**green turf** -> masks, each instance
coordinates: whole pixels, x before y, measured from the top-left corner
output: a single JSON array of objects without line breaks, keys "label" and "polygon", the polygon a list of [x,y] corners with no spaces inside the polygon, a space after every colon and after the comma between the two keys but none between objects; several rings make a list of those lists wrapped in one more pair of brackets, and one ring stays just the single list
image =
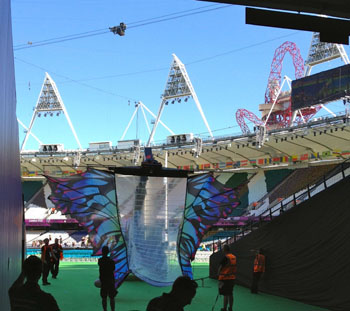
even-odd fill
[{"label": "green turf", "polygon": [[[101,301],[99,294],[99,290],[93,284],[98,277],[98,268],[97,263],[85,262],[62,262],[60,266],[60,272],[57,280],[49,278],[50,286],[40,286],[43,290],[53,294],[57,301],[62,311],[91,311],[102,310]],[[248,289],[240,286],[236,286],[234,292],[234,310],[241,311],[251,311],[255,310],[264,311],[307,311],[326,310],[321,308],[315,307],[279,297],[265,294],[252,295]],[[127,311],[146,310],[147,303],[150,299],[170,290],[169,286],[165,288],[154,287],[143,282],[133,278],[123,283],[116,298],[116,311]],[[186,307],[185,310],[198,311],[210,311],[214,303],[217,293],[217,283],[215,280],[205,279],[203,288],[201,281],[198,281],[199,287],[191,305]],[[194,274],[195,278],[199,278],[208,276],[208,264],[196,264],[194,267]],[[220,297],[216,305],[215,310],[219,310],[222,306],[222,298]]]}]

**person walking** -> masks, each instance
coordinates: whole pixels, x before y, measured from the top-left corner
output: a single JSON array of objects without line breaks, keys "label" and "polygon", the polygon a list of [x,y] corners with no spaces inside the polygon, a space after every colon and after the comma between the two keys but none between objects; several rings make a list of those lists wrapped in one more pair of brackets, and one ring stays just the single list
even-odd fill
[{"label": "person walking", "polygon": [[[31,255],[26,259],[23,264],[23,269],[21,273],[17,279],[10,288],[8,292],[10,301],[11,311],[24,311],[43,310],[58,311],[60,310],[57,303],[55,299],[52,295],[41,290],[38,282],[41,276],[42,272],[42,263],[40,259],[36,256]],[[26,282],[24,283],[25,278]]]},{"label": "person walking", "polygon": [[52,261],[55,260],[55,255],[53,254],[51,246],[49,244],[49,239],[45,237],[44,242],[45,244],[42,246],[41,251],[42,270],[42,284],[44,285],[48,285],[52,284],[48,282],[47,279],[50,269],[51,269]]},{"label": "person walking", "polygon": [[262,275],[265,271],[265,263],[266,259],[264,253],[263,255],[263,250],[261,247],[260,249],[256,251],[256,255],[254,260],[253,273],[253,278],[251,288],[251,293],[257,294],[258,292],[258,287],[260,279]]},{"label": "person walking", "polygon": [[50,244],[53,253],[55,257],[53,258],[51,266],[51,270],[52,278],[56,279],[59,271],[59,264],[61,259],[63,259],[63,251],[62,247],[59,243],[59,242],[58,238],[55,238],[55,243],[51,245]]},{"label": "person walking", "polygon": [[98,259],[99,271],[99,276],[101,283],[101,287],[100,294],[102,301],[103,311],[107,311],[107,297],[110,297],[110,301],[111,311],[115,311],[115,298],[117,291],[115,288],[115,281],[114,277],[115,263],[109,256],[108,258],[109,250],[108,246],[104,246],[102,249],[102,257]]},{"label": "person walking", "polygon": [[223,303],[223,307],[221,311],[233,311],[233,291],[235,283],[236,275],[236,267],[237,263],[236,256],[231,253],[229,245],[225,244],[223,248],[224,256],[220,264],[219,269],[219,274],[218,278],[219,282],[219,294],[224,296]]}]

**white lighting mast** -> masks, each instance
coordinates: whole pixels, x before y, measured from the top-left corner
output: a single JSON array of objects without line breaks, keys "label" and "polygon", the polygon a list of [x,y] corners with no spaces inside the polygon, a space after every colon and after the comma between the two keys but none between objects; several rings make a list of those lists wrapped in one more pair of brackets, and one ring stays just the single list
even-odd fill
[{"label": "white lighting mast", "polygon": [[59,115],[62,112],[65,116],[73,134],[78,145],[80,150],[82,149],[81,145],[68,114],[57,88],[55,83],[52,79],[48,73],[45,73],[45,77],[37,103],[35,107],[33,115],[28,129],[26,135],[24,139],[21,147],[21,151],[23,151],[25,147],[27,141],[32,129],[36,117],[41,115],[41,114],[53,116],[55,114]]},{"label": "white lighting mast", "polygon": [[311,72],[312,67],[319,64],[338,58],[341,58],[346,65],[350,63],[347,53],[346,53],[343,45],[331,43],[321,42],[319,33],[313,33],[313,34],[309,50],[307,59],[305,61],[305,76],[309,76]]},{"label": "white lighting mast", "polygon": [[180,102],[182,97],[186,103],[188,98],[192,97],[198,109],[211,137],[213,137],[213,135],[205,116],[200,104],[197,96],[187,73],[186,69],[184,65],[175,54],[172,54],[173,60],[169,73],[167,81],[164,92],[162,96],[161,102],[157,117],[153,126],[152,130],[147,143],[149,147],[152,141],[161,116],[163,111],[164,107],[170,103]]}]

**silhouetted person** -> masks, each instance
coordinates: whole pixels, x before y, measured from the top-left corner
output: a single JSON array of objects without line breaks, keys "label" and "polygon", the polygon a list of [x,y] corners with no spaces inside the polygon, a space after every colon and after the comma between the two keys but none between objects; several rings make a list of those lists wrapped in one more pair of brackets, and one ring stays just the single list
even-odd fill
[{"label": "silhouetted person", "polygon": [[50,244],[53,254],[54,254],[54,258],[52,260],[51,266],[51,270],[52,278],[56,279],[59,271],[59,264],[62,257],[63,259],[63,251],[62,247],[59,243],[59,242],[58,238],[55,238],[55,243],[51,245]]},{"label": "silhouetted person", "polygon": [[263,249],[260,249],[256,251],[256,255],[254,260],[253,273],[253,277],[251,289],[251,293],[253,293],[257,294],[258,292],[258,286],[260,279],[262,275],[265,271],[265,257],[263,254]]},{"label": "silhouetted person", "polygon": [[196,290],[198,286],[197,283],[186,276],[179,276],[174,282],[170,293],[163,293],[163,295],[155,298],[150,301],[147,307],[147,311],[183,311],[184,306],[191,304],[192,300],[196,294]]},{"label": "silhouetted person", "polygon": [[42,270],[43,275],[42,276],[42,284],[45,285],[49,285],[52,284],[48,282],[47,279],[49,272],[51,268],[52,262],[55,258],[54,254],[53,254],[51,246],[49,244],[49,240],[50,239],[46,238],[44,240],[44,246],[42,246],[41,251],[41,258],[43,267]]},{"label": "silhouetted person", "polygon": [[109,250],[108,246],[104,246],[102,249],[102,257],[98,260],[99,270],[101,285],[100,296],[101,294],[103,310],[107,311],[107,297],[111,298],[110,299],[110,303],[111,309],[113,311],[115,310],[115,297],[117,293],[115,286],[114,272],[115,268],[115,262],[108,256]]},{"label": "silhouetted person", "polygon": [[[227,311],[225,310],[233,311],[233,289],[235,284],[236,272],[236,256],[231,253],[229,247],[226,243],[223,248],[224,257],[220,263],[218,281],[219,279],[219,294],[224,296],[223,307],[220,311]],[[227,310],[227,305],[229,307]]]},{"label": "silhouetted person", "polygon": [[[41,276],[42,270],[42,263],[40,259],[36,256],[31,255],[25,260],[23,264],[23,269],[21,273],[17,279],[13,284],[9,290],[9,294],[11,309],[11,311],[60,311],[56,301],[52,295],[45,292],[40,289],[38,282]],[[25,278],[26,282],[24,283]]]}]

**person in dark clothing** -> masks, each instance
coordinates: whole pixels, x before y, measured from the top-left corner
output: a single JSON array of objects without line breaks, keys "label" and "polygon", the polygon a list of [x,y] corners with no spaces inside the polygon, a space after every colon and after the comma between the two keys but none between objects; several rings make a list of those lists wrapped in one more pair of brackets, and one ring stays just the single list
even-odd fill
[{"label": "person in dark clothing", "polygon": [[[38,282],[41,276],[42,270],[42,262],[38,257],[34,256],[30,256],[23,262],[23,270],[17,279],[10,288],[8,293],[11,307],[11,311],[58,311],[60,310],[55,299],[52,295],[45,292],[40,289]],[[26,282],[24,283],[25,278]]]},{"label": "person in dark clothing", "polygon": [[59,266],[60,260],[62,257],[63,251],[62,247],[59,243],[59,241],[57,237],[54,244],[50,245],[53,253],[55,257],[52,260],[51,266],[51,270],[52,278],[56,279],[59,271]]},{"label": "person in dark clothing", "polygon": [[196,292],[198,285],[197,283],[186,276],[179,276],[173,284],[172,289],[170,293],[163,293],[163,295],[155,298],[150,301],[147,307],[147,311],[183,311],[184,306],[191,304],[192,300],[196,294]]},{"label": "person in dark clothing", "polygon": [[41,258],[43,267],[42,270],[42,284],[44,285],[48,285],[52,284],[48,282],[47,279],[50,269],[51,269],[52,261],[55,260],[55,255],[53,254],[51,246],[49,244],[49,239],[45,237],[44,242],[45,243],[44,245],[41,249]]},{"label": "person in dark clothing", "polygon": [[257,294],[258,292],[258,286],[260,279],[262,275],[265,271],[265,257],[263,253],[263,249],[260,249],[256,251],[255,250],[256,254],[254,261],[253,272],[253,276],[251,288],[251,293]]},{"label": "person in dark clothing", "polygon": [[99,276],[101,283],[101,287],[100,294],[102,301],[103,311],[107,311],[107,297],[110,297],[110,301],[111,311],[115,311],[115,298],[117,291],[115,288],[115,281],[114,277],[115,263],[109,256],[108,258],[109,249],[107,245],[102,248],[102,257],[98,260],[99,270]]}]

